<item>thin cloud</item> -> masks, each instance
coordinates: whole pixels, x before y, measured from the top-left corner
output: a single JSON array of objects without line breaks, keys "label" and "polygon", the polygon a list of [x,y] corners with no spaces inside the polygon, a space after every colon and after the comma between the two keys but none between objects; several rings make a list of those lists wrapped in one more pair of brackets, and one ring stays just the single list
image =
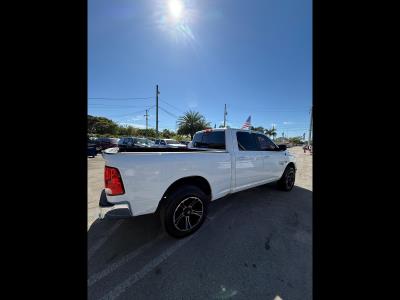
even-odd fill
[{"label": "thin cloud", "polygon": [[187,105],[190,109],[194,109],[198,107],[198,103],[195,101],[190,101]]},{"label": "thin cloud", "polygon": [[144,115],[137,115],[135,116],[131,119],[129,120],[134,121],[139,121],[144,120]]}]

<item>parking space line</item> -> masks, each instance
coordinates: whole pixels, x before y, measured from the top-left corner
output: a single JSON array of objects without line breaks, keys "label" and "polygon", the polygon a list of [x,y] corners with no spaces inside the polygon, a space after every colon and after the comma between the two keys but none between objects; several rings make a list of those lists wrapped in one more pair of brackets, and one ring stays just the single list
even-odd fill
[{"label": "parking space line", "polygon": [[111,264],[106,268],[101,271],[96,273],[89,277],[88,282],[88,287],[90,287],[91,286],[104,277],[108,275],[137,256],[142,253],[142,252],[148,248],[149,248],[159,241],[164,237],[165,237],[165,234],[159,234],[155,239],[150,242],[146,244],[145,244],[136,250],[124,256],[119,260],[114,263]]},{"label": "parking space line", "polygon": [[[189,236],[182,240],[180,240],[175,244],[163,252],[158,256],[145,265],[142,269],[135,273],[131,275],[125,280],[114,288],[109,292],[102,297],[101,300],[110,299],[115,299],[123,293],[131,286],[137,282],[144,277],[155,268],[164,261],[176,251],[195,237],[209,225],[213,221],[208,221],[199,229],[197,233]],[[230,203],[221,211],[215,214],[213,218],[221,215],[227,211],[234,204]]]},{"label": "parking space line", "polygon": [[94,244],[88,251],[88,260],[95,254],[97,250],[101,248],[101,247],[108,239],[117,228],[122,224],[123,220],[118,220],[106,233],[104,237],[103,237]]}]

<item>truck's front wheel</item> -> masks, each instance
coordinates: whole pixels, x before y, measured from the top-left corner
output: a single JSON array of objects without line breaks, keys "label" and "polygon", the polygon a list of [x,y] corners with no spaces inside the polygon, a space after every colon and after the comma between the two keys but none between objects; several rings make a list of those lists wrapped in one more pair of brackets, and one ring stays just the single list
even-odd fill
[{"label": "truck's front wheel", "polygon": [[178,238],[182,238],[191,234],[201,227],[207,214],[208,199],[207,198],[203,191],[195,186],[183,186],[171,194],[168,198],[167,203],[161,212],[161,221],[163,224],[166,231],[171,235]]},{"label": "truck's front wheel", "polygon": [[295,171],[294,167],[289,165],[284,172],[284,173],[281,178],[278,182],[278,188],[284,191],[289,191],[293,188],[295,180]]}]

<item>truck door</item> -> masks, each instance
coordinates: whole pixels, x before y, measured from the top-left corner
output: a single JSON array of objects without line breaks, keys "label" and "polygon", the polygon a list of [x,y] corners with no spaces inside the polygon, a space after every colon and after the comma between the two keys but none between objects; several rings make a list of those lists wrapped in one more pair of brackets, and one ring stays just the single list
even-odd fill
[{"label": "truck door", "polygon": [[238,151],[236,153],[235,158],[236,162],[235,166],[236,178],[235,188],[238,189],[245,187],[249,187],[253,185],[256,185],[265,180],[264,168],[263,161],[263,153],[259,149],[255,134],[245,131],[237,131],[236,134]]},{"label": "truck door", "polygon": [[260,153],[262,153],[263,161],[263,166],[265,179],[269,181],[278,180],[281,176],[285,167],[287,162],[287,158],[285,155],[284,151],[278,151],[278,148],[269,138],[262,134],[256,134],[256,138],[259,146]]}]

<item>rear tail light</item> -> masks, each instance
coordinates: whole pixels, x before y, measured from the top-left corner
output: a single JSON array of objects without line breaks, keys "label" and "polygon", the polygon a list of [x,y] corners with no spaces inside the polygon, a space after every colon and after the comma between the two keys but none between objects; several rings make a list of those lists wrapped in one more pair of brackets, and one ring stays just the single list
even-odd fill
[{"label": "rear tail light", "polygon": [[119,170],[116,168],[105,166],[104,174],[105,184],[106,193],[111,196],[120,195],[124,194],[125,192],[121,176]]}]

